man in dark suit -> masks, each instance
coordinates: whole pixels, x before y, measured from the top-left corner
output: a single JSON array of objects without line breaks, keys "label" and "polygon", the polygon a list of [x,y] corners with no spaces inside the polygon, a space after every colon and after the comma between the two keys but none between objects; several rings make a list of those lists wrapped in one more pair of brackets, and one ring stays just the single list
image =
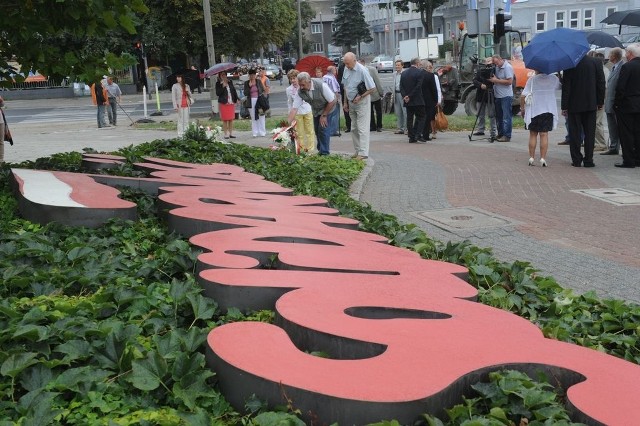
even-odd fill
[{"label": "man in dark suit", "polygon": [[425,103],[422,92],[422,86],[426,74],[423,70],[419,68],[420,62],[420,58],[412,58],[410,67],[402,73],[400,83],[400,91],[407,110],[407,127],[409,139],[409,143],[426,143],[426,139],[422,138],[422,131],[424,127],[426,118],[425,109]]},{"label": "man in dark suit", "polygon": [[[562,98],[561,103],[562,115],[566,116],[569,123],[569,133],[571,140],[569,146],[571,153],[571,166],[576,167],[594,167],[593,158],[593,148],[596,138],[596,119],[597,111],[603,107],[605,86],[604,71],[601,64],[597,59],[585,55],[575,67],[564,71],[562,83]],[[584,141],[584,156],[579,148]],[[577,135],[584,135],[584,140]]]},{"label": "man in dark suit", "polygon": [[622,147],[623,157],[623,162],[615,164],[616,167],[629,168],[633,168],[640,165],[640,43],[633,43],[626,48],[626,54],[627,62],[621,67],[615,94],[614,106],[618,125],[620,141]]},{"label": "man in dark suit", "polygon": [[[603,108],[605,93],[605,77],[601,62],[595,58],[586,55],[580,61],[575,68],[565,70],[563,79],[561,103],[562,114],[566,116],[569,124],[570,148],[572,163],[573,167],[594,167],[593,156],[595,139],[597,110]],[[584,141],[584,156],[581,151],[581,146]],[[582,140],[581,134],[584,134],[584,140]]]},{"label": "man in dark suit", "polygon": [[438,94],[435,79],[438,77],[427,69],[427,60],[421,61],[421,66],[425,73],[425,76],[423,81],[422,90],[423,97],[425,104],[425,124],[422,133],[423,139],[429,141],[431,132],[431,121],[435,119],[436,110],[436,106],[438,102]]}]

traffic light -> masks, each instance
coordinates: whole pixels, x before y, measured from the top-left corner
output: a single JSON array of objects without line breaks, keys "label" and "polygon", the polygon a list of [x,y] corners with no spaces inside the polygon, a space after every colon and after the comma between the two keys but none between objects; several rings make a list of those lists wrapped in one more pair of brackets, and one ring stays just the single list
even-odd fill
[{"label": "traffic light", "polygon": [[506,32],[511,30],[511,26],[506,23],[511,20],[512,17],[511,14],[507,14],[500,12],[495,15],[496,21],[493,28],[494,38],[494,44],[498,44],[500,40],[506,33]]},{"label": "traffic light", "polygon": [[505,34],[505,17],[504,13],[497,13],[496,16],[496,22],[494,25],[494,36],[493,36],[495,44],[499,43],[501,36],[502,38]]}]

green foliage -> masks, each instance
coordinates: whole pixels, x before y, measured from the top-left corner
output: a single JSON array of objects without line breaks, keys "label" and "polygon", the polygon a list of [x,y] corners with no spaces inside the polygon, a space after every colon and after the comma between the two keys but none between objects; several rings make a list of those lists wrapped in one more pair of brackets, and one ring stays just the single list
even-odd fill
[{"label": "green foliage", "polygon": [[464,402],[446,410],[449,420],[446,424],[431,415],[425,415],[421,423],[429,425],[466,426],[506,426],[527,424],[531,426],[554,425],[581,425],[581,423],[572,423],[563,402],[563,396],[554,391],[554,387],[547,382],[545,377],[541,376],[536,381],[520,371],[507,370],[489,373],[489,381],[484,381],[471,385],[475,393],[474,398],[464,398]]},{"label": "green foliage", "polygon": [[[109,66],[116,66],[129,61],[131,57],[110,54],[105,45],[98,51],[86,50],[86,40],[98,37],[105,37],[109,32],[122,30],[129,34],[135,34],[136,13],[145,13],[147,8],[142,0],[129,1],[119,0],[104,0],[100,2],[93,2],[82,0],[71,2],[58,1],[53,3],[47,0],[33,0],[21,2],[12,2],[4,7],[0,19],[1,36],[0,77],[9,78],[10,71],[7,61],[13,57],[22,67],[22,71],[37,70],[45,75],[59,78],[68,76],[77,77],[85,81],[93,81],[96,77],[106,73]],[[9,84],[10,80],[3,83]]]},{"label": "green foliage", "polygon": [[343,47],[344,51],[349,51],[353,45],[357,45],[361,42],[367,43],[373,40],[370,34],[369,28],[364,18],[363,5],[360,0],[338,0],[336,7],[336,16],[333,24],[336,29],[332,36],[332,40],[335,45]]}]

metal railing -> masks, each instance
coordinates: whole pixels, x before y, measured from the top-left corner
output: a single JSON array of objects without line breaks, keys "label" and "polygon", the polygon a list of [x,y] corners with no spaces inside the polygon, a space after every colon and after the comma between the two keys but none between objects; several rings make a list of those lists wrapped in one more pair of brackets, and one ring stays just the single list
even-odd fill
[{"label": "metal railing", "polygon": [[[37,80],[33,77],[27,77],[31,81],[15,82],[4,89],[11,90],[19,90],[61,88],[72,87],[74,83],[68,77],[61,80],[56,80],[46,77],[42,77],[42,80]],[[133,72],[131,68],[120,71],[115,71],[111,74],[116,82],[120,84],[133,84]]]}]

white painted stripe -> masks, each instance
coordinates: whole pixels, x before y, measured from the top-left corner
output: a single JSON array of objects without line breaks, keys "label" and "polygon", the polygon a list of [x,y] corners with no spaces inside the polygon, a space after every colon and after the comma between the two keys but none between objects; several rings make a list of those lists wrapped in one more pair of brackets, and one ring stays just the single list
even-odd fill
[{"label": "white painted stripe", "polygon": [[23,182],[23,187],[22,191],[25,198],[34,203],[51,206],[66,207],[87,207],[75,201],[70,196],[73,188],[67,184],[61,181],[52,172],[21,169],[12,169],[12,172],[20,178]]}]

